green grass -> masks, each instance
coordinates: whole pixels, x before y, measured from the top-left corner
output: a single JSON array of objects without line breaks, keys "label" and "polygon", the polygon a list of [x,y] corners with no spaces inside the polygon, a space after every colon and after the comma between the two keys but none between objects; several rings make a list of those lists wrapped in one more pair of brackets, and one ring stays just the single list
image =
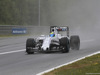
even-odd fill
[{"label": "green grass", "polygon": [[[98,55],[94,55],[90,57],[88,57],[82,60],[76,62],[68,65],[66,66],[64,66],[60,68],[54,70],[48,73],[44,74],[45,75],[91,75],[88,73],[92,73],[92,75],[97,75],[96,73],[100,73],[100,54],[96,54]],[[99,75],[100,75],[100,74],[98,74]]]}]

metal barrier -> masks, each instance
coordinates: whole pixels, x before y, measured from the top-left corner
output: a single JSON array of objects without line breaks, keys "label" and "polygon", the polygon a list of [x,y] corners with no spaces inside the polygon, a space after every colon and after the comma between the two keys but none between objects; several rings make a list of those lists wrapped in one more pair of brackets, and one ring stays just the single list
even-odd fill
[{"label": "metal barrier", "polygon": [[[14,34],[13,34],[13,30],[16,29],[20,30],[18,33],[22,31],[21,30],[25,29],[26,29],[25,35],[26,34],[39,35],[43,35],[41,34],[45,35],[43,34],[49,34],[50,28],[50,26],[23,26],[15,25],[17,26],[13,25],[0,25],[0,35],[16,35]],[[17,31],[16,30],[16,32],[17,32]]]}]

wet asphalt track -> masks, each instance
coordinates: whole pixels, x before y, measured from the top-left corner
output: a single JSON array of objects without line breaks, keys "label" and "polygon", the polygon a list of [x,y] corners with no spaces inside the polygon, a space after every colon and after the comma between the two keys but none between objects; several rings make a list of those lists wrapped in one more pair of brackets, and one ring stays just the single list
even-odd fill
[{"label": "wet asphalt track", "polygon": [[[79,51],[75,50],[70,50],[70,52],[68,53],[54,52],[56,53],[36,53],[31,55],[27,55],[24,50],[20,52],[11,53],[7,54],[1,54],[0,57],[0,75],[36,75],[36,74],[46,70],[57,66],[71,61],[84,56],[95,52],[98,51],[100,51],[100,42],[99,42],[100,40],[90,39],[88,40],[82,40],[81,45],[81,49]],[[15,51],[25,49],[25,44],[27,37],[17,37],[13,38],[0,38],[0,53],[12,51]]]}]

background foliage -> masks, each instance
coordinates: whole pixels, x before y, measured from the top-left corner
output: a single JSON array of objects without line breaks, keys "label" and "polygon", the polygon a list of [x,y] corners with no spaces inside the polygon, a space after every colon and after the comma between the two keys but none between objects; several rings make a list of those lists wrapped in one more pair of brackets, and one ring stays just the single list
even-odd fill
[{"label": "background foliage", "polygon": [[38,14],[38,0],[0,0],[0,25],[30,25],[37,24]]}]

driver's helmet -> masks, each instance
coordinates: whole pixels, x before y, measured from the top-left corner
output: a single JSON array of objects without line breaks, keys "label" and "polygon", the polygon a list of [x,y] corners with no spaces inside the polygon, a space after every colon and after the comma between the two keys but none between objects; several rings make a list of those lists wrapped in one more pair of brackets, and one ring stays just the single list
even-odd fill
[{"label": "driver's helmet", "polygon": [[51,32],[50,35],[50,37],[54,37],[55,36],[54,32]]}]

